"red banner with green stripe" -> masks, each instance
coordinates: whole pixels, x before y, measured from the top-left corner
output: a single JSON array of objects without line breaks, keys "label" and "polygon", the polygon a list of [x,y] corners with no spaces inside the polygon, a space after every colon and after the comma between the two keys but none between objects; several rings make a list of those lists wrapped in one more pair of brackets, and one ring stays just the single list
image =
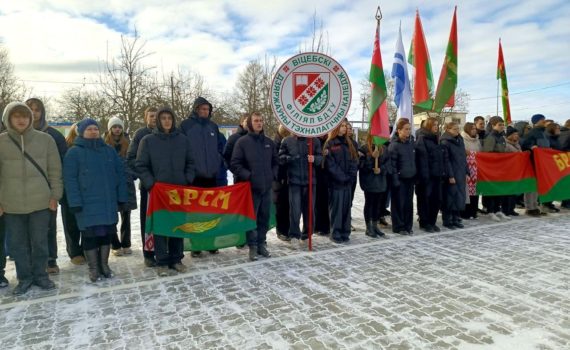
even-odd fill
[{"label": "red banner with green stripe", "polygon": [[538,192],[540,202],[547,202],[559,200],[565,200],[570,199],[570,152],[563,152],[547,148],[535,148],[533,151],[535,165],[538,181]]},{"label": "red banner with green stripe", "polygon": [[256,228],[256,221],[253,206],[250,184],[246,182],[230,186],[211,188],[204,188],[181,186],[159,183],[155,184],[150,193],[147,211],[146,232],[150,234],[173,237],[186,238],[190,240],[191,250],[212,250],[245,244],[245,232]]},{"label": "red banner with green stripe", "polygon": [[514,195],[537,191],[537,183],[529,152],[501,153],[495,153],[479,152],[476,154],[477,170],[477,184],[476,186],[477,194],[489,196],[510,195]]},{"label": "red banner with green stripe", "polygon": [[435,112],[440,113],[445,106],[453,107],[455,102],[455,92],[458,80],[458,43],[457,32],[456,7],[454,12],[447,49],[438,84],[434,101],[433,108]]}]

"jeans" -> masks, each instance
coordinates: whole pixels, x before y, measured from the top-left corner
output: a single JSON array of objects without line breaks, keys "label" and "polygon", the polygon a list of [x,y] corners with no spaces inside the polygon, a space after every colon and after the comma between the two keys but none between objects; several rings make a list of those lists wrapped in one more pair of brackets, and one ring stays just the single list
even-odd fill
[{"label": "jeans", "polygon": [[7,232],[10,234],[9,245],[10,254],[15,260],[17,277],[20,282],[27,281],[37,281],[47,279],[48,275],[46,271],[48,259],[48,230],[52,213],[49,209],[45,209],[27,214],[5,214],[5,223]]},{"label": "jeans", "polygon": [[[289,184],[289,236],[297,239],[308,237],[309,219],[309,198],[308,200],[309,195],[308,186]],[[314,214],[315,194],[316,185],[313,185],[312,196],[312,222],[314,227],[315,218]],[[302,238],[300,227],[299,227],[301,215],[303,216],[303,236]]]},{"label": "jeans", "polygon": [[169,237],[157,235],[154,236],[155,248],[155,254],[158,267],[159,266],[173,266],[173,265],[181,262],[184,256],[183,251],[183,238]]},{"label": "jeans", "polygon": [[268,190],[263,193],[252,192],[254,209],[257,225],[256,229],[245,232],[248,246],[253,247],[258,247],[265,244],[269,223],[271,200],[271,190]]},{"label": "jeans", "polygon": [[351,231],[351,202],[352,190],[351,188],[352,184],[340,186],[329,189],[329,205],[331,228],[332,231],[331,236],[333,239],[340,240],[349,238]]}]

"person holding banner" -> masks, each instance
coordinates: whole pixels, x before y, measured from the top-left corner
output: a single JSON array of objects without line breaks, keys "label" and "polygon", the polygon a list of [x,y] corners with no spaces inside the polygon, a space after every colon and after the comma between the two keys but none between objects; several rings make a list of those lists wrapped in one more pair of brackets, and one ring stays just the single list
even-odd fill
[{"label": "person holding banner", "polygon": [[479,140],[479,134],[477,129],[473,123],[467,122],[464,126],[461,135],[464,141],[465,147],[467,164],[469,168],[469,171],[467,179],[467,202],[464,210],[461,214],[462,219],[478,219],[478,209],[479,197],[476,192],[477,176],[477,170],[476,153],[481,151],[481,144]]},{"label": "person holding banner", "polygon": [[343,120],[339,126],[330,132],[324,147],[325,163],[329,176],[329,215],[331,223],[331,241],[338,243],[348,242],[351,231],[351,207],[352,185],[358,169],[358,154],[353,143],[348,136],[347,129],[347,121]]},{"label": "person holding banner", "polygon": [[82,243],[89,270],[89,277],[92,282],[96,282],[102,274],[106,278],[113,278],[113,271],[109,268],[108,261],[111,248],[111,241],[117,230],[116,225],[118,221],[118,210],[128,199],[123,162],[119,157],[114,149],[104,143],[100,136],[99,126],[95,120],[87,118],[79,122],[77,128],[78,136],[65,156],[63,172],[64,182],[70,212],[74,213],[81,236]]},{"label": "person holding banner", "polygon": [[[510,153],[517,152],[522,152],[522,149],[520,145],[519,134],[517,129],[512,126],[508,126],[505,136],[506,140],[506,146],[505,150]],[[503,214],[507,216],[520,216],[515,210],[518,195],[508,195],[503,197],[502,207],[501,209]]]},{"label": "person holding banner", "polygon": [[[503,119],[497,115],[490,118],[488,126],[490,127],[490,131],[485,138],[483,145],[483,152],[495,152],[502,153],[506,152],[506,141],[504,134],[505,125]],[[501,204],[504,200],[503,196],[489,196],[487,201],[487,211],[490,218],[494,221],[510,220],[511,218],[503,213],[501,210]]]},{"label": "person holding banner", "polygon": [[417,174],[415,156],[415,150],[411,133],[411,126],[408,118],[400,118],[396,125],[396,131],[391,140],[388,150],[390,158],[392,173],[391,206],[392,232],[403,235],[409,235],[413,234],[413,203],[414,183]]},{"label": "person holding banner", "polygon": [[416,186],[417,204],[420,228],[429,233],[439,232],[440,230],[436,223],[442,200],[442,181],[446,174],[446,165],[444,162],[444,150],[443,146],[439,144],[439,127],[437,119],[433,117],[429,117],[422,128],[418,130],[416,143],[415,146],[418,184]]},{"label": "person holding banner", "polygon": [[[156,127],[152,134],[144,137],[141,141],[136,161],[136,168],[144,188],[151,190],[156,181],[174,185],[191,185],[195,178],[195,171],[190,142],[186,136],[182,134],[176,126],[176,115],[168,106],[158,110]],[[188,269],[182,262],[183,256],[183,238],[165,236],[165,232],[154,232],[154,249],[157,266],[157,274],[162,277],[167,276],[171,273],[184,273]]]},{"label": "person holding banner", "polygon": [[[275,205],[275,215],[276,227],[275,227],[278,239],[284,241],[288,241],[292,238],[289,234],[290,228],[290,200],[289,193],[288,170],[288,163],[280,161],[277,177],[273,184],[273,201]],[[290,132],[282,125],[279,125],[278,131],[273,141],[274,141],[276,147],[276,151],[279,152],[282,143],[284,139],[290,136]]]},{"label": "person holding banner", "polygon": [[239,182],[250,181],[257,226],[255,230],[251,230],[246,233],[250,261],[257,261],[258,255],[269,258],[271,255],[266,246],[266,236],[269,224],[272,184],[277,175],[278,167],[278,157],[274,142],[264,134],[263,123],[263,116],[259,113],[255,112],[248,117],[247,122],[249,131],[247,135],[241,138],[236,142],[231,160],[230,169]]},{"label": "person holding banner", "polygon": [[380,229],[378,225],[381,213],[381,207],[385,202],[387,194],[387,176],[390,171],[390,159],[387,151],[385,145],[373,145],[373,136],[369,134],[365,143],[359,150],[359,179],[361,189],[364,191],[365,200],[364,207],[364,215],[366,226],[365,234],[373,238],[385,237],[385,235]]},{"label": "person holding banner", "polygon": [[[539,147],[546,148],[550,147],[550,143],[545,133],[545,125],[546,117],[541,114],[536,114],[531,117],[531,123],[533,124],[533,128],[529,132],[523,140],[521,145],[523,151],[528,151],[532,152],[533,149]],[[549,208],[544,208],[540,209],[538,205],[538,192],[532,192],[530,193],[525,193],[524,197],[526,212],[527,215],[535,217],[545,215]]]},{"label": "person holding banner", "polygon": [[[289,229],[288,236],[291,240],[291,245],[295,247],[299,244],[301,239],[307,239],[309,230],[309,205],[311,206],[311,210],[313,217],[312,223],[314,227],[314,210],[316,181],[316,175],[313,170],[312,188],[309,189],[309,163],[319,167],[322,161],[322,155],[320,141],[316,138],[312,139],[312,155],[309,155],[309,147],[310,143],[308,138],[291,135],[282,140],[279,152],[279,159],[280,163],[286,165],[289,196]],[[302,213],[303,219],[303,230],[302,234],[299,226]],[[312,203],[309,204],[309,191],[312,191]]]}]

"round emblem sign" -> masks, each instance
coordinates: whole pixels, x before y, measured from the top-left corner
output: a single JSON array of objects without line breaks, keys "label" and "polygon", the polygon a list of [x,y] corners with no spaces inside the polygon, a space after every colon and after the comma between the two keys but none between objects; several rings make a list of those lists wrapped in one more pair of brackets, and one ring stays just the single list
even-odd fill
[{"label": "round emblem sign", "polygon": [[292,57],[283,64],[276,73],[271,86],[272,92],[271,98],[273,111],[278,120],[290,131],[298,136],[313,137],[324,135],[334,129],[347,116],[351,102],[351,85],[347,74],[340,64],[330,57],[320,53],[303,53]]}]

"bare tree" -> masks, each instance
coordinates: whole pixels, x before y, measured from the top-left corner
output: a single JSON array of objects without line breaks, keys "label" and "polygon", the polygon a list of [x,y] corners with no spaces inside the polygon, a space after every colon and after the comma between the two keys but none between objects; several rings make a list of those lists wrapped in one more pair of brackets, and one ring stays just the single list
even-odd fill
[{"label": "bare tree", "polygon": [[327,55],[331,55],[331,48],[329,42],[328,32],[325,31],[322,19],[319,21],[316,10],[315,10],[313,14],[312,23],[312,34],[310,46],[305,42],[303,47],[299,49],[299,53],[306,52],[315,52],[322,53]]},{"label": "bare tree", "polygon": [[117,58],[107,59],[104,63],[103,70],[99,78],[102,96],[109,100],[114,110],[124,121],[127,130],[143,125],[143,113],[149,101],[150,93],[154,87],[150,74],[154,67],[148,67],[144,65],[144,60],[152,54],[144,50],[145,44],[138,35],[136,29],[133,37],[121,36],[121,44],[120,53]]},{"label": "bare tree", "polygon": [[99,91],[86,90],[82,87],[77,87],[66,90],[58,100],[59,108],[59,115],[63,116],[67,121],[76,122],[88,117],[94,119],[99,122],[102,126],[106,126],[107,122],[116,112],[110,102],[110,100]]},{"label": "bare tree", "polygon": [[4,47],[0,45],[0,112],[1,114],[7,104],[13,101],[19,101],[23,100],[26,90],[24,85],[19,81],[14,73],[14,65],[10,62],[8,50]]}]

